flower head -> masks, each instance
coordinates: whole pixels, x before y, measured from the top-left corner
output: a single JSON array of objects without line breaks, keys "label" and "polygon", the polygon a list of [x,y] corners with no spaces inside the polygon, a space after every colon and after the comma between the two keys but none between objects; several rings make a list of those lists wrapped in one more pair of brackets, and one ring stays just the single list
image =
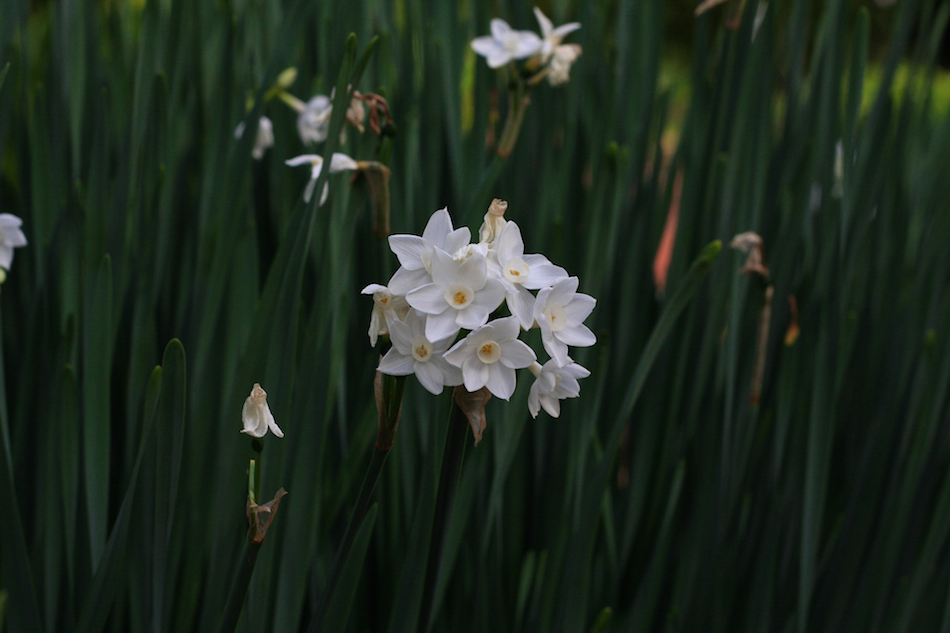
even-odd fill
[{"label": "flower head", "polygon": [[558,367],[556,362],[552,358],[542,366],[535,362],[528,369],[537,377],[529,392],[528,399],[529,411],[534,419],[542,407],[551,417],[558,418],[560,411],[560,399],[579,397],[580,389],[578,379],[587,377],[591,374],[587,369],[568,358],[567,364],[563,367]]},{"label": "flower head", "polygon": [[551,286],[560,279],[565,279],[569,276],[564,269],[551,263],[545,256],[538,254],[524,254],[524,244],[520,229],[515,222],[509,221],[496,242],[495,250],[503,281],[508,292],[506,299],[510,312],[517,317],[523,329],[530,329],[534,319],[533,312],[535,298],[529,291]]},{"label": "flower head", "polygon": [[532,316],[541,329],[542,341],[545,349],[559,367],[563,367],[569,362],[568,346],[588,347],[596,342],[596,336],[583,323],[596,304],[596,300],[588,295],[577,293],[578,277],[569,277],[555,282],[552,287],[543,289],[538,292]]},{"label": "flower head", "polygon": [[545,64],[559,46],[566,35],[576,30],[581,28],[581,24],[576,22],[570,23],[554,28],[551,20],[547,18],[539,8],[535,7],[534,12],[542,32],[543,44],[540,53],[542,58],[541,62]]},{"label": "flower head", "polygon": [[0,269],[9,270],[11,266],[13,257],[13,249],[27,245],[27,240],[21,228],[22,220],[17,216],[7,213],[2,213],[0,216]]},{"label": "flower head", "polygon": [[404,297],[395,295],[385,286],[377,284],[371,284],[362,289],[361,294],[369,294],[373,296],[374,306],[368,333],[371,344],[374,348],[380,335],[389,333],[388,321],[391,317],[402,321],[406,316],[410,308]]},{"label": "flower head", "polygon": [[556,47],[550,60],[548,67],[547,79],[551,86],[559,86],[568,82],[570,78],[569,74],[571,67],[582,51],[581,46],[577,44],[564,44]]},{"label": "flower head", "polygon": [[403,234],[391,235],[388,239],[391,250],[397,257],[401,265],[388,283],[389,290],[395,294],[406,295],[413,290],[432,281],[430,271],[432,252],[437,248],[453,254],[470,242],[470,231],[466,226],[453,230],[452,221],[446,207],[435,212],[428,221],[422,236]]},{"label": "flower head", "polygon": [[432,342],[425,334],[426,315],[411,309],[406,315],[405,322],[392,318],[389,324],[391,338],[393,346],[381,360],[378,370],[385,374],[397,376],[414,374],[425,389],[436,395],[440,394],[445,386],[456,386],[462,384],[462,373],[459,368],[448,363],[443,356],[454,340],[454,335]]},{"label": "flower head", "polygon": [[[323,156],[312,154],[305,154],[285,161],[285,164],[292,167],[307,164],[311,165],[311,177],[304,193],[304,201],[309,203],[313,193],[314,188],[322,170],[323,162]],[[354,170],[359,168],[357,162],[347,155],[340,153],[334,153],[331,158],[330,173],[334,173],[346,170]],[[320,200],[320,206],[324,204],[328,195],[328,186],[325,184]]]},{"label": "flower head", "polygon": [[324,95],[317,95],[304,105],[303,110],[299,112],[297,122],[298,133],[305,144],[320,143],[326,140],[332,111],[332,103],[331,98]]},{"label": "flower head", "polygon": [[[261,160],[266,150],[274,145],[274,141],[273,126],[271,120],[265,116],[261,116],[259,120],[253,149],[252,150],[252,157],[256,160]],[[243,120],[238,125],[235,130],[234,134],[237,139],[242,138],[245,128],[245,124]]]},{"label": "flower head", "polygon": [[511,28],[505,21],[496,18],[490,22],[491,35],[475,38],[471,43],[471,47],[478,54],[485,57],[490,68],[498,68],[513,60],[529,58],[540,51],[543,46],[542,40],[536,33],[529,31],[518,31]]},{"label": "flower head", "polygon": [[261,387],[259,383],[255,383],[250,395],[246,398],[242,412],[242,419],[244,427],[241,432],[257,438],[263,437],[269,429],[280,439],[285,435],[277,425],[266,400],[267,394]]},{"label": "flower head", "polygon": [[535,351],[517,338],[520,331],[518,320],[514,317],[507,317],[492,321],[470,332],[466,337],[455,344],[445,355],[445,359],[450,363],[462,369],[465,390],[473,392],[486,386],[495,397],[506,400],[510,398],[514,391],[516,383],[514,370],[530,366],[536,359]]}]

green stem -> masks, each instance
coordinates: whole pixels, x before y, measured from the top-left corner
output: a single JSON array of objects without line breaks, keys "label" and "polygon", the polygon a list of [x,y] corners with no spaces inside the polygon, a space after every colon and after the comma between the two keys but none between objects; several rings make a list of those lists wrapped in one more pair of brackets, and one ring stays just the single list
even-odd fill
[{"label": "green stem", "polygon": [[249,460],[248,479],[248,495],[251,502],[257,504],[257,496],[255,488],[255,483],[257,469],[255,459]]},{"label": "green stem", "polygon": [[419,621],[419,632],[430,631],[435,614],[434,594],[442,564],[444,543],[450,524],[452,507],[456,496],[469,426],[466,416],[454,401],[448,427],[442,462],[439,486],[436,501],[430,538],[425,582],[422,600],[425,615]]},{"label": "green stem", "polygon": [[375,449],[359,493],[353,512],[349,521],[341,544],[335,557],[332,569],[320,602],[317,607],[316,613],[307,630],[312,633],[323,630],[327,609],[330,603],[351,548],[355,535],[366,514],[370,504],[370,499],[389,450]]},{"label": "green stem", "polygon": [[221,623],[218,629],[219,633],[229,633],[235,631],[239,617],[245,601],[249,584],[262,543],[255,543],[249,538],[246,543],[240,566],[235,575]]}]

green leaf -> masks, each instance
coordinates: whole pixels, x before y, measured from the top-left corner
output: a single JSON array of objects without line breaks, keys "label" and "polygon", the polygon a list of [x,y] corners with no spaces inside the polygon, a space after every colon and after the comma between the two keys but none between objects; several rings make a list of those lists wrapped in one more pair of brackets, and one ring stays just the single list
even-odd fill
[{"label": "green leaf", "polygon": [[[357,532],[349,556],[341,574],[339,582],[327,608],[327,630],[341,631],[346,630],[346,626],[353,604],[360,578],[363,572],[364,563],[375,523],[379,504],[373,504],[368,511]],[[376,587],[377,592],[382,588]]]}]

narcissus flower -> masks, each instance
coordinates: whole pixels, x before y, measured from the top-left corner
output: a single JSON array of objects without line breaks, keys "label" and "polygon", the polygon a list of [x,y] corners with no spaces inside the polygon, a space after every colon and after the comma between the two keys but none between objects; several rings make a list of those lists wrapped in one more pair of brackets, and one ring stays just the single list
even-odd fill
[{"label": "narcissus flower", "polygon": [[445,353],[445,360],[462,369],[465,389],[472,393],[485,386],[495,397],[508,400],[514,392],[516,382],[514,370],[528,367],[537,359],[534,352],[528,345],[517,339],[520,329],[517,317],[507,317],[501,319],[497,319],[474,330]]},{"label": "narcissus flower", "polygon": [[576,293],[579,281],[577,277],[569,277],[555,282],[552,287],[540,290],[536,298],[533,315],[541,330],[543,346],[559,367],[564,367],[569,361],[568,346],[587,347],[596,343],[596,336],[583,323],[596,304],[596,300],[588,295]]},{"label": "narcissus flower", "polygon": [[534,419],[542,407],[551,417],[558,418],[560,411],[560,400],[570,398],[578,397],[580,392],[579,378],[585,378],[591,374],[587,369],[568,358],[567,364],[561,369],[552,358],[542,366],[536,362],[528,368],[536,378],[529,391],[528,400],[529,411]]},{"label": "narcissus flower", "polygon": [[462,227],[453,230],[452,221],[446,207],[433,213],[426,226],[422,236],[403,234],[391,235],[388,239],[391,250],[397,257],[401,265],[388,283],[389,290],[398,295],[405,295],[415,289],[432,281],[430,273],[431,260],[434,249],[441,249],[449,253],[453,253],[462,248],[469,242],[470,234],[468,227]]},{"label": "narcissus flower", "polygon": [[502,277],[508,292],[506,299],[512,315],[516,316],[524,329],[530,329],[534,319],[533,314],[535,298],[528,290],[537,290],[552,285],[560,279],[565,279],[569,276],[564,269],[553,264],[545,257],[539,254],[524,255],[524,243],[520,229],[515,222],[509,221],[496,241],[495,250]]},{"label": "narcissus flower", "polygon": [[332,103],[331,98],[325,95],[317,95],[304,105],[303,109],[299,112],[297,122],[298,133],[305,144],[320,143],[326,140],[332,111]]},{"label": "narcissus flower", "polygon": [[571,67],[582,52],[581,46],[577,44],[564,44],[556,47],[551,58],[548,68],[547,78],[550,86],[560,86],[568,82],[570,78],[569,74]]},{"label": "narcissus flower", "polygon": [[368,332],[371,344],[375,348],[379,335],[389,334],[388,319],[393,318],[400,320],[404,319],[410,308],[404,297],[395,295],[385,286],[378,284],[371,284],[362,289],[361,294],[369,294],[373,295],[374,307]]},{"label": "narcissus flower", "polygon": [[[293,167],[307,164],[311,165],[311,177],[304,193],[304,201],[309,203],[311,199],[316,182],[320,175],[324,161],[322,156],[313,154],[305,154],[285,161],[285,164]],[[345,154],[339,153],[334,153],[331,158],[330,173],[334,173],[347,170],[354,170],[359,168],[355,160]],[[320,200],[320,206],[324,204],[328,195],[328,186],[325,185]]]},{"label": "narcissus flower", "polygon": [[551,20],[547,18],[539,8],[535,7],[534,12],[542,32],[543,44],[540,53],[542,63],[546,63],[560,44],[566,35],[576,30],[581,28],[581,24],[576,22],[570,23],[554,28]]},{"label": "narcissus flower", "polygon": [[492,35],[475,38],[471,43],[472,49],[478,54],[485,57],[490,68],[498,68],[513,60],[526,59],[541,51],[543,43],[540,37],[534,32],[513,30],[505,21],[496,18],[491,20],[490,27]]},{"label": "narcissus flower", "polygon": [[266,400],[267,394],[261,387],[259,383],[255,383],[250,395],[246,398],[242,412],[242,419],[244,427],[241,432],[257,438],[263,437],[269,429],[276,436],[281,438],[285,435],[277,425]]},{"label": "narcissus flower", "polygon": [[27,245],[27,240],[21,228],[22,221],[18,216],[3,212],[0,216],[0,269],[9,270],[11,266],[14,253],[12,249]]},{"label": "narcissus flower", "polygon": [[[274,141],[273,126],[271,120],[265,116],[261,116],[259,121],[253,149],[252,150],[252,157],[256,160],[261,160],[266,150],[274,145]],[[242,138],[245,128],[243,120],[236,128],[234,134],[237,139]]]},{"label": "narcissus flower", "polygon": [[381,360],[378,369],[382,373],[395,376],[414,374],[425,389],[436,395],[440,394],[445,386],[456,386],[462,384],[462,373],[459,368],[448,363],[443,356],[454,340],[454,335],[434,342],[425,336],[426,315],[411,309],[404,322],[391,318],[389,325],[390,333],[393,346]]}]

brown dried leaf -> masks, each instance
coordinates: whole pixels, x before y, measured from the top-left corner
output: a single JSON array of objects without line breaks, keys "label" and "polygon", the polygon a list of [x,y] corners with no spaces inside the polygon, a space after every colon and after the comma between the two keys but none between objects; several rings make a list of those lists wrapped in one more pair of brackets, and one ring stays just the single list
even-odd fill
[{"label": "brown dried leaf", "polygon": [[276,514],[281,498],[288,494],[282,486],[275,495],[274,499],[262,505],[252,503],[249,497],[247,501],[246,513],[249,524],[249,538],[256,543],[263,543],[267,532]]},{"label": "brown dried leaf", "polygon": [[474,436],[474,445],[477,446],[487,425],[485,407],[492,394],[484,387],[474,392],[469,392],[462,386],[456,386],[453,392],[453,399],[468,420]]}]

